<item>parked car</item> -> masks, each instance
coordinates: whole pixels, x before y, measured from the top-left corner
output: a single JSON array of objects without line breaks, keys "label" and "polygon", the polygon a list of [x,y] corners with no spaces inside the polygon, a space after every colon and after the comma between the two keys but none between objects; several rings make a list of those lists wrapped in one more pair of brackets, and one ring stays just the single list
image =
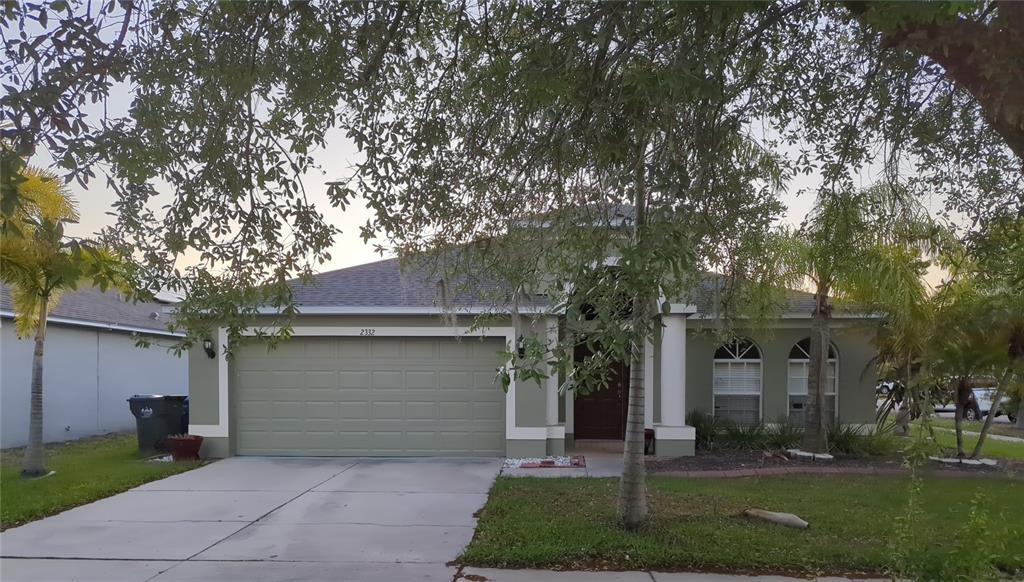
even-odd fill
[{"label": "parked car", "polygon": [[878,383],[876,387],[876,396],[881,397],[887,396],[894,390],[896,386],[896,382],[892,381],[884,381]]},{"label": "parked car", "polygon": [[[992,412],[992,399],[996,389],[992,387],[983,387],[979,388],[973,388],[963,411],[963,419],[969,421],[979,421]],[[1015,422],[1016,416],[1010,405],[1010,399],[1009,395],[1004,395],[999,404],[995,409],[995,418],[1006,414],[1011,422]],[[952,401],[935,406],[935,412],[955,412],[955,406]]]},{"label": "parked car", "polygon": [[[996,390],[993,386],[988,388],[978,388],[972,389],[972,398],[975,404],[975,410],[978,414],[977,418],[993,413],[993,404],[992,400]],[[1010,402],[1011,399],[1009,395],[1003,395],[1000,401],[994,408],[994,414],[996,418],[1005,414],[1012,423],[1016,421],[1015,410],[1011,409]]]}]

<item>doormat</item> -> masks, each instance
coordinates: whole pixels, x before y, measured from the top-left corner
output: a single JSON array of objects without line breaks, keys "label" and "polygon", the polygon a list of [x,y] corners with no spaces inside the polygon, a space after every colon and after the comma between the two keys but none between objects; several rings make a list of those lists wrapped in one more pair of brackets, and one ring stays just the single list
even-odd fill
[{"label": "doormat", "polygon": [[586,467],[585,458],[581,455],[576,455],[572,456],[557,456],[522,458],[506,458],[502,468],[521,468],[525,469],[536,468],[581,468]]}]

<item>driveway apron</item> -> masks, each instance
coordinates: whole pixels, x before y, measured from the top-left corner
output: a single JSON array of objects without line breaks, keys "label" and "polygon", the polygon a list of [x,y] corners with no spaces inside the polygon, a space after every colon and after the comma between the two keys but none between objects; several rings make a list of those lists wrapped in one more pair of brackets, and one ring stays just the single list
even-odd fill
[{"label": "driveway apron", "polygon": [[462,458],[382,459],[233,457],[149,484],[0,534],[1,576],[4,582],[27,580],[101,580],[105,582],[165,582],[193,580],[352,580],[451,580],[455,570],[445,566],[470,542],[476,522],[474,513],[484,505],[488,491],[500,467],[500,459]]}]

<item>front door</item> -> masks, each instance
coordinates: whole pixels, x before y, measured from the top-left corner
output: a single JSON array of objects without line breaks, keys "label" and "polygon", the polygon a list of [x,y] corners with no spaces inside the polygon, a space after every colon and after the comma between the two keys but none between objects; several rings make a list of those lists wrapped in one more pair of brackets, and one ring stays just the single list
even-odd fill
[{"label": "front door", "polygon": [[[624,439],[628,405],[629,366],[622,362],[617,362],[612,367],[607,387],[584,394],[576,394],[574,400],[574,439]],[[592,353],[584,343],[575,347],[575,361],[581,361]]]}]

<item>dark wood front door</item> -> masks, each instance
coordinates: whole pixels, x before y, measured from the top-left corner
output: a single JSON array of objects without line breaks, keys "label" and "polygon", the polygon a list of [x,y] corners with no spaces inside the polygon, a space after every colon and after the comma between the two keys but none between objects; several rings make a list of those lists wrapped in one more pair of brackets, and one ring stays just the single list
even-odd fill
[{"label": "dark wood front door", "polygon": [[[624,439],[628,405],[629,366],[619,361],[612,367],[608,385],[604,388],[592,391],[588,394],[577,393],[574,398],[574,439]],[[582,361],[591,353],[586,345],[577,345],[575,349],[575,361]]]}]

